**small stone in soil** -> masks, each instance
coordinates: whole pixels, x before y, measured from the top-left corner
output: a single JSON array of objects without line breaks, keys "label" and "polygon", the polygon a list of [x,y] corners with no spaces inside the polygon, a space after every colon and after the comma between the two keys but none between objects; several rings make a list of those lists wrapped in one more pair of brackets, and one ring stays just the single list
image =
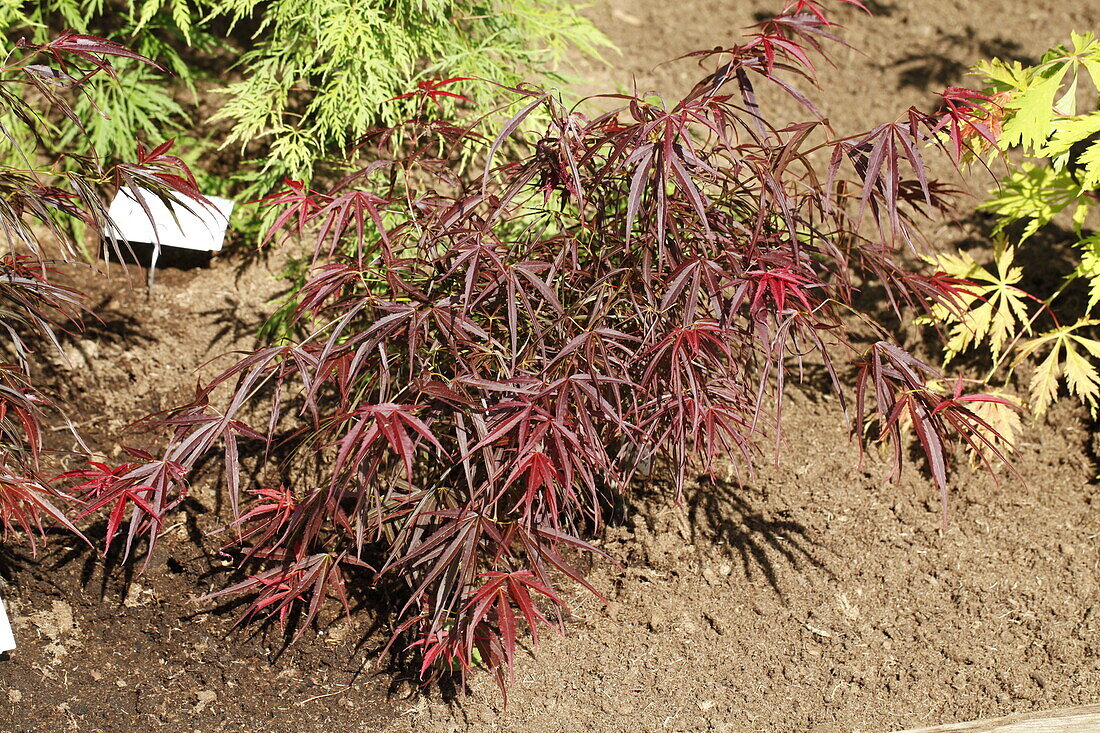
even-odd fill
[{"label": "small stone in soil", "polygon": [[207,706],[216,701],[217,695],[215,691],[211,690],[203,690],[196,693],[197,702],[191,713],[196,715],[202,712]]}]

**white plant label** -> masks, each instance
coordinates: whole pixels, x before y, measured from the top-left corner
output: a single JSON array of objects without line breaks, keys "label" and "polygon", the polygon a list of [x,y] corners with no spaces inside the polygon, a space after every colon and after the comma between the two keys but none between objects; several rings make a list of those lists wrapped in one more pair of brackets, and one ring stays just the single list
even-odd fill
[{"label": "white plant label", "polygon": [[16,648],[14,637],[6,610],[2,599],[0,599],[0,653],[12,650]]},{"label": "white plant label", "polygon": [[113,224],[110,229],[113,236],[132,243],[144,243],[202,251],[220,251],[234,202],[220,197],[208,196],[210,206],[206,206],[181,196],[181,202],[167,205],[149,191],[138,188],[141,202],[129,187],[120,189],[109,208],[108,214]]}]

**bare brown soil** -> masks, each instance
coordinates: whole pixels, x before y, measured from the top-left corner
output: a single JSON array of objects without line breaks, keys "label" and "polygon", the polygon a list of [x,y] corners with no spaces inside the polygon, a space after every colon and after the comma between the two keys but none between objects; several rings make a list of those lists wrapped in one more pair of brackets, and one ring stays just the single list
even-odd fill
[{"label": "bare brown soil", "polygon": [[[877,455],[859,465],[835,404],[812,395],[791,397],[787,442],[780,467],[765,465],[743,483],[702,478],[692,486],[682,507],[672,506],[659,486],[641,487],[630,521],[603,536],[601,545],[622,565],[595,565],[593,581],[611,605],[577,592],[566,638],[551,637],[519,665],[507,706],[488,677],[474,677],[470,696],[451,697],[434,688],[415,695],[396,671],[378,666],[382,599],[366,590],[354,615],[284,651],[278,630],[226,637],[235,615],[193,599],[225,583],[215,535],[220,508],[211,486],[200,485],[144,575],[108,572],[85,550],[55,542],[40,559],[2,555],[0,591],[13,611],[20,648],[0,662],[0,731],[389,731],[591,731],[882,731],[1100,701],[1100,512],[1090,422],[1080,409],[1065,404],[1028,431],[1016,466],[1024,481],[961,472],[955,483],[948,526],[939,524],[939,497],[914,465],[897,485],[888,483]],[[245,347],[273,292],[279,263],[246,263],[228,254],[205,269],[167,269],[151,300],[117,279],[86,278],[103,323],[72,339],[73,368],[57,367],[56,389],[81,404],[76,420],[96,451],[115,452],[123,425],[190,394],[197,365],[225,350]],[[931,99],[932,90],[961,81],[967,65],[990,53],[1032,59],[1073,30],[1100,30],[1100,10],[1090,3],[915,0],[905,3],[874,2],[875,18],[845,11],[846,39],[865,53],[840,51],[836,68],[823,68],[824,105],[837,131],[856,131]],[[605,0],[590,12],[624,53],[585,73],[608,84],[660,89],[670,97],[689,88],[699,74],[690,61],[657,65],[684,52],[731,43],[757,12],[775,11],[780,2]],[[944,244],[981,235],[979,225],[937,230]]]},{"label": "bare brown soil", "polygon": [[[0,664],[0,731],[127,731],[137,729],[202,731],[324,731],[335,710],[349,728],[377,729],[393,716],[390,700],[394,677],[376,668],[378,636],[371,633],[374,599],[363,612],[289,648],[278,630],[228,636],[237,615],[231,608],[215,614],[202,613],[218,604],[196,603],[195,599],[226,584],[226,562],[218,555],[222,509],[211,481],[198,483],[143,574],[119,566],[117,556],[104,563],[74,541],[52,544],[36,559],[12,552],[0,559],[1,593],[10,607],[19,648]],[[98,319],[68,341],[69,364],[56,363],[55,390],[81,410],[74,420],[88,445],[118,462],[121,444],[140,446],[146,437],[123,429],[146,414],[192,398],[198,366],[225,351],[248,347],[271,297],[279,291],[280,262],[249,264],[229,257],[217,259],[210,268],[164,269],[150,298],[141,287],[141,272],[134,272],[132,286],[115,265],[110,281],[85,270],[71,273],[72,280],[90,294]],[[56,448],[73,448],[59,430]]]}]

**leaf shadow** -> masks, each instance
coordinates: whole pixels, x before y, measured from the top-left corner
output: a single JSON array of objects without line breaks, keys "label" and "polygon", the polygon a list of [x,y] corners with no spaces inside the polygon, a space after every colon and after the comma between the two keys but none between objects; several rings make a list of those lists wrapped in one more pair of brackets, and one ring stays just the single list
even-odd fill
[{"label": "leaf shadow", "polygon": [[208,346],[211,350],[223,342],[234,344],[251,337],[254,345],[259,344],[258,331],[266,319],[263,315],[257,316],[251,312],[250,303],[227,296],[219,306],[200,312],[199,316],[212,322],[218,328],[210,338]]},{"label": "leaf shadow", "polygon": [[[898,89],[911,88],[926,91],[960,84],[975,58],[998,58],[1006,60],[1017,60],[1026,65],[1035,65],[1034,59],[1022,53],[1022,47],[1017,41],[998,37],[990,39],[978,38],[974,28],[968,26],[960,33],[937,34],[928,47],[905,55],[893,62],[893,66],[899,69]],[[944,48],[951,49],[948,53],[943,52]]]},{"label": "leaf shadow", "polygon": [[739,559],[747,580],[754,581],[763,578],[775,594],[784,599],[779,574],[780,563],[800,572],[810,568],[825,572],[830,578],[835,576],[820,555],[822,547],[811,535],[805,526],[791,518],[788,511],[771,512],[760,506],[758,500],[764,498],[761,492],[735,482],[702,476],[693,486],[685,491],[684,500],[689,521],[691,542],[702,540],[728,546]]}]

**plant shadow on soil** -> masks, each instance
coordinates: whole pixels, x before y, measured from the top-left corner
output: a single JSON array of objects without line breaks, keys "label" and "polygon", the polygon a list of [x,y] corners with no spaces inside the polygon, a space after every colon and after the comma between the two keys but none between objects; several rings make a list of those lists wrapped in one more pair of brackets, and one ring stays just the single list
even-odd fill
[{"label": "plant shadow on soil", "polygon": [[[95,549],[105,545],[107,520],[97,520],[82,530],[91,544],[73,541],[72,536],[59,530],[47,530],[49,536],[34,556],[14,546],[0,546],[0,579],[7,581],[25,572],[47,581],[52,573],[65,578],[77,577],[81,588],[95,587],[94,602],[128,604],[131,592],[139,583],[156,584],[160,575],[185,576],[188,586],[196,590],[203,587],[226,588],[247,578],[247,572],[227,563],[222,531],[209,529],[220,524],[215,513],[190,496],[175,511],[179,523],[162,531],[162,537],[152,555],[147,555],[147,541],[136,540],[127,561],[124,524],[106,554]],[[247,641],[259,641],[269,648],[269,662],[277,663],[310,627],[301,623],[301,609],[296,607],[283,625],[275,616],[261,617],[246,627],[237,624],[250,600],[248,596],[209,597],[197,598],[189,593],[178,610],[180,620],[191,621],[204,616],[215,620],[227,633]],[[350,568],[347,572],[348,610],[326,615],[314,626],[321,631],[353,618],[367,624],[357,624],[357,639],[349,645],[356,652],[366,652],[361,666],[380,657],[385,642],[381,634],[389,618],[383,609],[393,608],[400,587],[390,581],[372,583],[365,572]],[[385,665],[378,674],[396,678],[409,670],[397,660]],[[186,536],[163,537],[176,528],[183,528]],[[79,565],[79,572],[72,572],[73,565]]]},{"label": "plant shadow on soil", "polygon": [[[82,543],[65,545],[65,537],[58,535],[34,564],[30,558],[7,552],[0,555],[0,577],[30,572],[42,581],[54,573],[66,577],[78,576],[81,588],[94,587],[95,605],[129,607],[134,588],[149,585],[168,598],[163,581],[178,587],[169,612],[185,625],[207,618],[211,631],[218,628],[227,636],[223,644],[230,649],[264,647],[268,665],[278,665],[295,647],[296,631],[312,637],[313,628],[301,626],[301,614],[291,614],[285,627],[271,617],[243,629],[234,627],[249,599],[236,597],[190,600],[178,588],[223,588],[246,579],[243,573],[226,564],[220,551],[223,536],[212,530],[225,510],[206,506],[194,498],[186,499],[178,514],[182,530],[162,539],[147,568],[142,568],[141,543],[136,548],[137,563],[122,563],[123,547],[119,537],[105,557]],[[636,529],[621,526],[622,549],[639,548],[649,556],[641,566],[661,567],[660,554],[677,533],[671,517],[678,512],[687,521],[679,526],[684,541],[699,545],[734,564],[739,562],[748,582],[763,578],[780,603],[786,604],[778,570],[784,563],[797,572],[809,566],[832,577],[818,541],[784,509],[769,513],[765,491],[736,481],[700,475],[686,487],[682,504],[676,507],[668,480],[652,477],[641,484],[643,488],[613,511]],[[357,619],[353,639],[349,639],[348,685],[369,674],[393,704],[407,698],[417,685],[419,669],[413,656],[398,649],[393,654],[384,654],[394,616],[386,610],[400,608],[402,588],[391,580],[374,585],[364,572],[349,578],[350,618]],[[422,693],[438,699],[461,716],[462,686],[456,675],[445,674]],[[85,530],[90,541],[101,547],[106,533],[106,521],[96,521]],[[316,628],[322,631],[341,625],[342,610],[335,616],[328,614]],[[318,645],[309,641],[298,656],[309,656]],[[521,639],[519,648],[534,656],[531,646]],[[582,567],[601,562],[588,557],[581,562]],[[638,564],[624,558],[618,558],[629,568]],[[55,589],[65,597],[69,592],[59,586]],[[656,527],[645,526],[656,517]],[[77,564],[79,571],[67,570]]]},{"label": "plant shadow on soil", "polygon": [[674,556],[670,551],[677,542],[676,535],[691,546],[706,548],[705,552],[732,563],[739,562],[747,582],[755,582],[762,578],[781,603],[786,602],[780,579],[780,566],[784,564],[797,573],[812,568],[832,578],[832,573],[822,556],[825,548],[814,538],[808,528],[793,519],[789,511],[781,509],[775,512],[767,509],[767,493],[736,478],[730,479],[700,473],[686,485],[681,502],[677,505],[670,481],[651,481],[629,499],[623,513],[625,520],[617,538],[626,542],[626,548],[639,548],[645,558],[640,564],[628,558],[621,558],[626,567],[659,567]]},{"label": "plant shadow on soil", "polygon": [[706,542],[728,545],[739,556],[746,578],[751,582],[756,580],[755,573],[759,571],[773,591],[782,599],[783,593],[778,580],[776,563],[782,560],[798,571],[805,563],[831,576],[826,563],[819,556],[820,547],[802,524],[791,519],[788,512],[782,511],[774,515],[758,507],[752,499],[755,492],[747,487],[708,477],[700,477],[695,486],[686,492],[685,499],[692,543],[705,538],[699,537],[702,527],[708,528]]},{"label": "plant shadow on soil", "polygon": [[[227,648],[254,649],[262,646],[267,663],[277,669],[287,657],[308,658],[316,654],[317,643],[307,640],[318,632],[323,636],[344,625],[354,628],[353,635],[340,640],[347,658],[348,688],[367,675],[375,688],[382,687],[390,704],[409,698],[420,683],[418,658],[402,649],[400,642],[390,649],[394,610],[402,606],[403,585],[394,579],[371,580],[369,570],[346,569],[348,607],[346,611],[337,604],[326,604],[317,622],[304,624],[304,610],[296,605],[283,622],[277,615],[259,616],[247,624],[242,624],[252,599],[250,595],[194,598],[194,592],[178,593],[170,611],[183,623],[209,622],[222,632],[222,642]],[[70,536],[56,530],[37,558],[8,547],[0,548],[0,577],[6,580],[27,572],[47,582],[51,574],[71,578],[78,575],[81,589],[95,588],[93,604],[103,607],[130,607],[135,590],[143,591],[142,583],[156,587],[161,585],[156,576],[167,575],[177,584],[186,583],[186,588],[227,588],[248,578],[248,572],[229,563],[220,542],[225,535],[199,525],[215,523],[220,512],[210,510],[189,496],[176,512],[187,538],[162,538],[146,566],[146,542],[136,542],[129,562],[125,561],[124,539],[118,538],[105,555],[83,543],[73,544]],[[446,673],[421,692],[452,704],[461,699],[462,689],[458,675]],[[99,519],[83,531],[94,546],[103,547],[108,522]],[[369,548],[363,558],[374,566],[385,560],[384,548]],[[71,591],[57,585],[53,587],[61,597],[71,597]],[[534,650],[522,639],[517,646],[531,655]]]},{"label": "plant shadow on soil", "polygon": [[[1016,40],[998,37],[991,39],[981,38],[972,26],[967,26],[962,32],[939,36],[924,49],[911,53],[891,62],[894,67],[900,69],[898,89],[911,88],[926,91],[962,84],[970,69],[974,58],[997,58],[1007,61],[1018,61],[1026,65],[1035,65],[1036,60],[1023,52],[1023,47]],[[932,97],[932,102],[937,103],[940,97]]]}]

